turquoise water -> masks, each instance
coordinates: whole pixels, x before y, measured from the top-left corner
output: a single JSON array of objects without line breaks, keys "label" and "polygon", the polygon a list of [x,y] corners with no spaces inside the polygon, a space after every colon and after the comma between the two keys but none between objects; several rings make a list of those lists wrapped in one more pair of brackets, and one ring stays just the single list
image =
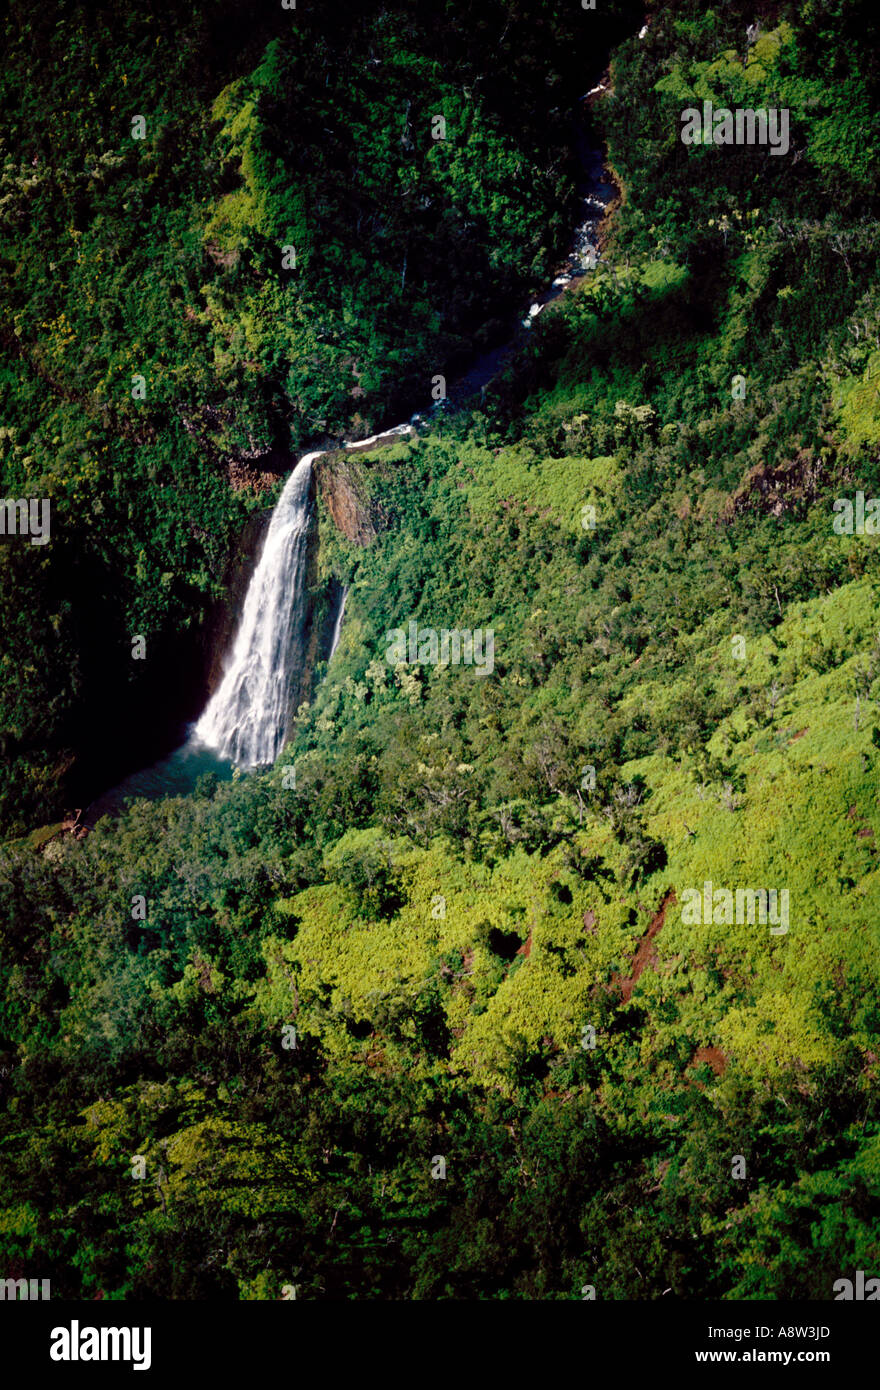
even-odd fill
[{"label": "turquoise water", "polygon": [[212,750],[190,741],[154,764],[131,774],[90,804],[81,818],[81,823],[92,829],[101,816],[118,815],[122,811],[127,800],[134,798],[153,800],[168,796],[187,795],[194,791],[198,780],[202,775],[214,773],[220,780],[229,781],[233,775],[233,764],[216,756]]}]

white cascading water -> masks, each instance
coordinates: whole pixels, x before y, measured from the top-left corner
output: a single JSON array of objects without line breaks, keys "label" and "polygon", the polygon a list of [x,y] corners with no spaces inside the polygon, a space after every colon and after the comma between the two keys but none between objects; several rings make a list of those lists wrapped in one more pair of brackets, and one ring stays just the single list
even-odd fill
[{"label": "white cascading water", "polygon": [[331,660],[337,648],[340,639],[342,623],[348,594],[348,590],[346,588],[343,592],[338,613],[335,623],[328,660]]},{"label": "white cascading water", "polygon": [[294,640],[305,616],[305,574],[311,506],[310,489],[312,462],[321,455],[319,450],[300,459],[287,481],[272,515],[263,549],[248,588],[241,620],[223,678],[195,727],[194,738],[242,768],[273,763],[283,745],[289,710],[293,659],[297,646]]},{"label": "white cascading water", "polygon": [[[287,729],[294,660],[299,646],[295,640],[305,619],[307,543],[311,514],[310,487],[312,463],[326,451],[318,450],[302,456],[291,474],[273,512],[263,549],[247,590],[242,616],[222,681],[193,729],[193,742],[210,748],[239,767],[248,768],[272,764],[282,749]],[[389,437],[414,433],[412,424],[404,424],[344,447],[361,450]],[[334,633],[333,650],[338,642],[342,619],[341,608]]]}]

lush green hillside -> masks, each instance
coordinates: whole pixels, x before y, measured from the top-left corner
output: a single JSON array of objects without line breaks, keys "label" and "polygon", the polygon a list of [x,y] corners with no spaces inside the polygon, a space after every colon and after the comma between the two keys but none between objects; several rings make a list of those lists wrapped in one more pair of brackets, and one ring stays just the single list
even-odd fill
[{"label": "lush green hillside", "polygon": [[[167,6],[73,5],[38,13],[23,1],[9,7],[0,80],[0,413],[3,496],[49,496],[53,507],[53,544],[0,550],[0,595],[5,617],[0,707],[5,757],[0,783],[0,824],[21,830],[92,797],[139,756],[145,760],[204,694],[198,628],[221,591],[227,555],[253,497],[230,490],[228,463],[273,452],[276,458],[319,436],[363,433],[430,403],[434,374],[451,373],[501,332],[512,305],[545,280],[574,219],[574,161],[569,149],[573,103],[605,61],[609,41],[631,29],[637,7],[617,0],[598,18],[574,7],[565,15],[547,0],[486,16],[480,3],[317,4],[291,11],[227,0]],[[145,659],[131,660],[134,636],[145,638]]]},{"label": "lush green hillside", "polygon": [[[7,1271],[40,1268],[63,1296],[267,1299],[293,1284],[301,1298],[619,1298],[830,1299],[835,1279],[880,1270],[880,988],[878,536],[838,533],[835,499],[878,496],[877,48],[867,5],[807,2],[762,8],[762,33],[747,47],[751,8],[674,3],[628,25],[596,115],[624,189],[599,271],[537,320],[528,343],[480,406],[361,462],[374,509],[389,525],[368,548],[346,543],[322,509],[320,568],[350,586],[341,643],[273,772],[202,784],[195,796],[137,805],[80,841],[33,832],[25,809],[0,860],[2,1260]],[[209,476],[217,499],[216,543],[237,515],[216,459],[253,409],[252,370],[297,439],[345,411],[333,373],[355,358],[373,411],[394,403],[395,384],[432,369],[460,336],[488,333],[488,306],[542,270],[566,223],[537,84],[573,97],[593,40],[519,31],[509,87],[490,56],[498,25],[452,5],[443,70],[425,31],[366,17],[361,30],[326,20],[325,50],[259,34],[239,74],[198,24],[175,60],[203,75],[187,89],[221,161],[187,234],[220,257],[196,307],[206,376],[228,414],[207,431],[218,453],[173,475],[181,506]],[[356,227],[410,163],[388,154],[393,110],[429,111],[430,80],[463,122],[451,61],[494,98],[468,110],[469,144],[413,162],[448,209],[450,246],[459,216],[496,219],[441,269],[409,275],[436,229],[399,200],[371,283],[333,271],[366,259]],[[791,151],[684,146],[680,111],[703,102],[790,107]],[[388,660],[391,633],[419,629],[493,630],[492,667]],[[329,51],[379,57],[393,78],[352,77],[350,108],[317,81]],[[301,215],[305,285],[269,274],[267,248]],[[353,208],[337,138],[359,148],[375,134],[374,185]],[[725,896],[777,894],[767,922],[730,919]],[[312,376],[295,365],[319,304],[329,331]],[[545,181],[525,208],[509,177],[512,160],[529,157]],[[7,399],[35,413],[45,386],[24,387],[10,356]],[[312,242],[295,170],[322,205],[325,231]],[[281,117],[284,94],[321,127],[304,140]],[[37,551],[27,578],[41,606],[55,581]],[[165,195],[168,218],[192,219],[191,183]],[[519,146],[500,113],[500,92],[523,105]],[[156,448],[172,456],[169,428],[155,416]],[[159,602],[148,564],[137,602]],[[58,698],[51,668],[27,674]],[[693,920],[709,883],[710,920]],[[447,271],[464,297],[444,298]]]}]

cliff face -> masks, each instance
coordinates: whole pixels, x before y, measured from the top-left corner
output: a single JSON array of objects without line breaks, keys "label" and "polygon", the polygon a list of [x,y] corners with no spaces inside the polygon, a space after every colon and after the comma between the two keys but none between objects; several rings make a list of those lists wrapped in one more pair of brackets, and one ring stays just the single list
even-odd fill
[{"label": "cliff face", "polygon": [[329,657],[336,623],[343,597],[343,587],[337,578],[320,579],[319,558],[321,547],[321,511],[325,508],[335,528],[351,542],[363,546],[370,545],[388,519],[370,502],[366,466],[355,461],[356,449],[328,452],[315,461],[312,473],[312,484],[315,501],[320,497],[322,508],[315,507],[309,532],[306,568],[306,616],[299,639],[300,650],[296,652],[289,710],[289,724],[302,702],[311,700],[316,683],[317,667]]},{"label": "cliff face", "polygon": [[375,538],[384,518],[376,515],[370,503],[365,480],[366,469],[356,461],[356,449],[325,454],[315,464],[316,484],[322,499],[336,527],[349,541],[361,545],[369,545]]},{"label": "cliff face", "polygon": [[296,650],[293,655],[290,697],[288,709],[288,728],[300,704],[311,697],[316,665],[326,654],[321,647],[322,620],[327,603],[326,587],[320,584],[318,572],[319,540],[315,502],[316,492],[316,478],[314,468],[311,475],[310,492],[312,509],[306,547],[304,614],[303,622],[296,638]]}]

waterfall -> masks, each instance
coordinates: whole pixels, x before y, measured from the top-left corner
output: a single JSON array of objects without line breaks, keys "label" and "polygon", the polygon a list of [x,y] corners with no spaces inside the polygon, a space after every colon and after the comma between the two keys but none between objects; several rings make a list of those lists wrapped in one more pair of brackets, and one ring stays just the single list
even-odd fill
[{"label": "waterfall", "polygon": [[241,620],[223,678],[195,727],[194,739],[243,768],[271,764],[279,754],[286,734],[294,664],[305,616],[307,541],[311,510],[310,487],[312,462],[320,455],[320,450],[301,457],[289,478],[275,507],[261,554],[246,594]]},{"label": "waterfall", "polygon": [[336,618],[328,660],[331,660],[338,645],[341,633],[341,629],[348,592],[347,587],[343,592],[338,613]]},{"label": "waterfall", "polygon": [[[326,451],[318,450],[301,457],[286,483],[272,516],[264,545],[245,598],[242,616],[221,683],[195,726],[188,749],[206,748],[242,769],[273,764],[285,742],[297,660],[303,661],[303,632],[307,616],[306,571],[308,535],[311,513],[310,487],[312,463]],[[562,294],[570,283],[596,264],[595,233],[612,191],[604,181],[600,152],[584,143],[578,152],[594,191],[584,197],[585,222],[576,230],[575,244],[563,268],[523,322],[528,327],[546,303]],[[484,354],[461,380],[464,395],[476,392],[497,374],[502,357],[514,349],[512,343]],[[365,439],[346,443],[344,449],[364,451],[392,442],[395,437],[411,435],[425,417],[415,414],[409,423],[398,425]],[[343,594],[335,624],[329,658],[338,646],[347,594]],[[430,416],[449,403],[445,399],[434,403]]]},{"label": "waterfall", "polygon": [[[302,645],[300,639],[306,615],[306,582],[307,540],[311,515],[310,488],[312,463],[326,451],[318,450],[301,457],[288,480],[275,507],[260,558],[247,590],[242,617],[221,683],[195,726],[192,743],[212,749],[220,757],[246,768],[272,764],[282,749],[287,728],[294,666]],[[414,432],[412,424],[403,424],[366,439],[345,444],[345,449],[362,449]],[[345,597],[334,630],[332,650],[337,646]]]},{"label": "waterfall", "polygon": [[[263,549],[246,593],[241,618],[221,682],[184,744],[148,768],[133,773],[90,804],[83,821],[91,828],[101,814],[119,814],[128,798],[187,794],[203,771],[226,776],[230,762],[244,769],[274,763],[284,745],[297,666],[304,658],[304,632],[307,616],[306,576],[312,463],[326,451],[317,449],[299,460],[284,488],[271,518]],[[570,283],[595,264],[594,232],[614,190],[605,182],[600,151],[583,143],[578,152],[593,192],[585,197],[585,222],[577,230],[572,254],[535,309],[564,293]],[[485,352],[457,383],[457,397],[463,401],[484,391],[516,346],[516,339]],[[364,439],[345,443],[344,449],[363,451],[389,444],[439,415],[451,402],[445,397],[409,421]],[[338,646],[347,596],[344,592],[334,629],[330,657]],[[530,311],[527,327],[536,315]]]}]

